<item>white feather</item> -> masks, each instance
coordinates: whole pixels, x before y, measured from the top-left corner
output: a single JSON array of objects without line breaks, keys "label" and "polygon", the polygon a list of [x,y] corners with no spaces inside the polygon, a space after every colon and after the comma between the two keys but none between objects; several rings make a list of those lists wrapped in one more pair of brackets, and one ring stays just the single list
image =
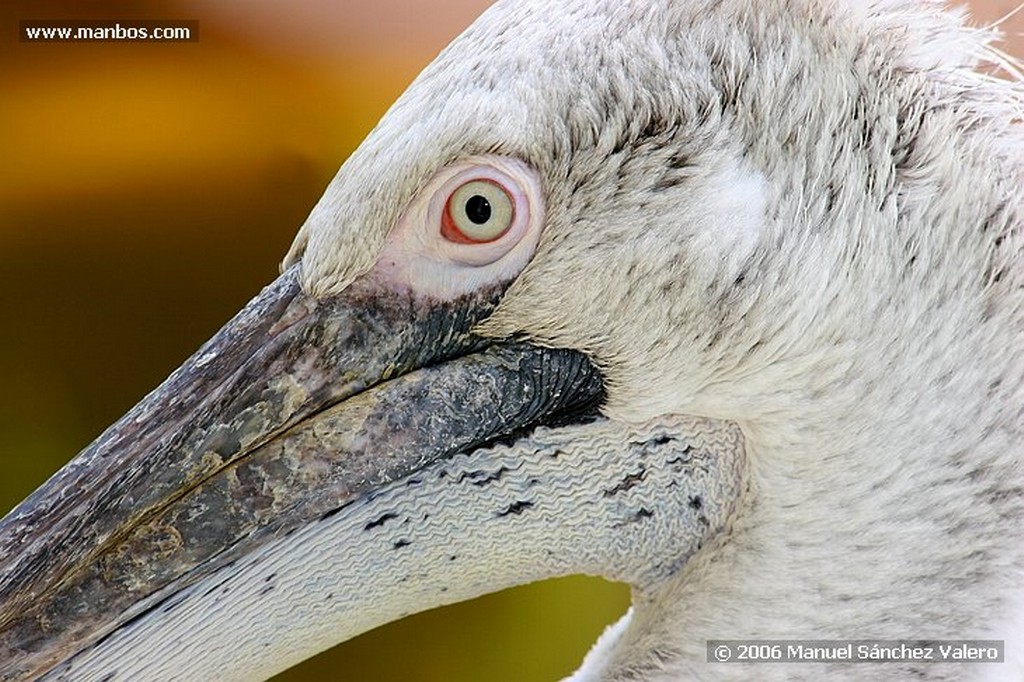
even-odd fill
[{"label": "white feather", "polygon": [[[537,169],[546,187],[547,225],[537,254],[480,333],[584,350],[602,367],[608,383],[607,415],[632,422],[675,411],[730,420],[743,427],[751,459],[751,486],[731,529],[602,638],[579,679],[951,679],[981,678],[1024,679],[1021,568],[1024,564],[1024,145],[1022,84],[983,72],[996,66],[1014,74],[1015,63],[992,47],[993,32],[966,27],[963,13],[929,0],[602,1],[498,3],[428,68],[339,175],[296,243],[313,291],[335,290],[371,261],[402,200],[437,166],[467,154],[494,151],[519,157]],[[889,664],[874,666],[727,666],[705,663],[705,640],[745,638],[993,638],[1007,641],[1008,662],[999,666]]]}]

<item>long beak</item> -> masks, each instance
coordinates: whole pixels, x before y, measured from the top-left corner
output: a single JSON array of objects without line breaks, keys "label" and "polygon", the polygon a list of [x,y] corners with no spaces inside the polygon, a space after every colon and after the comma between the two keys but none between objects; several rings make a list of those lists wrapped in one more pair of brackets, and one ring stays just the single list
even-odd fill
[{"label": "long beak", "polygon": [[455,453],[519,435],[539,424],[561,424],[594,412],[602,397],[602,381],[593,366],[579,353],[515,344],[489,344],[471,334],[471,327],[491,311],[500,290],[445,303],[419,301],[386,289],[365,276],[333,298],[315,299],[301,291],[296,265],[268,287],[167,380],[0,522],[0,680],[20,680],[44,675],[169,598],[269,542],[333,514],[384,485]]}]

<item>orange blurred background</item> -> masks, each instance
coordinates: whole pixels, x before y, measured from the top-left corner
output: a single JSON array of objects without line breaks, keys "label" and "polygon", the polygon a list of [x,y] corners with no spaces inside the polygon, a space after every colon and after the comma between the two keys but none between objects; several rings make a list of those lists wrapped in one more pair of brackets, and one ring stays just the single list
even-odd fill
[{"label": "orange blurred background", "polygon": [[[294,233],[340,164],[420,69],[488,4],[489,0],[344,0],[245,0],[93,1],[34,2],[15,0],[0,4],[0,320],[0,513],[11,507],[159,382],[271,278]],[[413,617],[360,637],[281,676],[280,680],[549,680],[570,673],[601,629],[626,609],[628,590],[595,579],[573,578],[526,587]],[[19,43],[17,22],[27,19],[198,19],[198,43]],[[972,3],[981,24],[1008,14],[1019,0]],[[1003,27],[1017,41],[1009,50],[1020,56],[1024,12]]]}]

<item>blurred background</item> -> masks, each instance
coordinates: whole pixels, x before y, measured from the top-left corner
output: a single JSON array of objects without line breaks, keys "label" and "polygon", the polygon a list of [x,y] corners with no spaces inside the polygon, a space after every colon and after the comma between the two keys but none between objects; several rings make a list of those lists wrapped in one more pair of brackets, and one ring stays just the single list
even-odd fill
[{"label": "blurred background", "polygon": [[[489,4],[489,0],[297,0],[44,1],[10,0],[0,4],[0,387],[0,514],[9,509],[157,384],[274,276],[292,237],[340,164],[422,67]],[[544,681],[570,674],[601,630],[627,609],[627,588],[583,577],[545,582],[422,614],[366,634],[280,676],[279,680],[435,680]],[[26,43],[18,41],[18,22],[27,19],[198,19],[201,39],[187,43]],[[979,24],[994,21],[1014,10],[1020,0],[978,2],[971,4]],[[1023,54],[1024,11],[1005,24],[1013,54]]]}]

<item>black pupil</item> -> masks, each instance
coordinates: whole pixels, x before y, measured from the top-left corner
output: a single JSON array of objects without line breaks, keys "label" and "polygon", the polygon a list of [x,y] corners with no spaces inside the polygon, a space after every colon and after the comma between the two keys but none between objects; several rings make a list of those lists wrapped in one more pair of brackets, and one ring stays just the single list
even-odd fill
[{"label": "black pupil", "polygon": [[491,206],[488,200],[484,197],[480,195],[474,195],[467,200],[465,207],[465,212],[470,221],[477,225],[481,225],[487,222],[491,216]]}]

